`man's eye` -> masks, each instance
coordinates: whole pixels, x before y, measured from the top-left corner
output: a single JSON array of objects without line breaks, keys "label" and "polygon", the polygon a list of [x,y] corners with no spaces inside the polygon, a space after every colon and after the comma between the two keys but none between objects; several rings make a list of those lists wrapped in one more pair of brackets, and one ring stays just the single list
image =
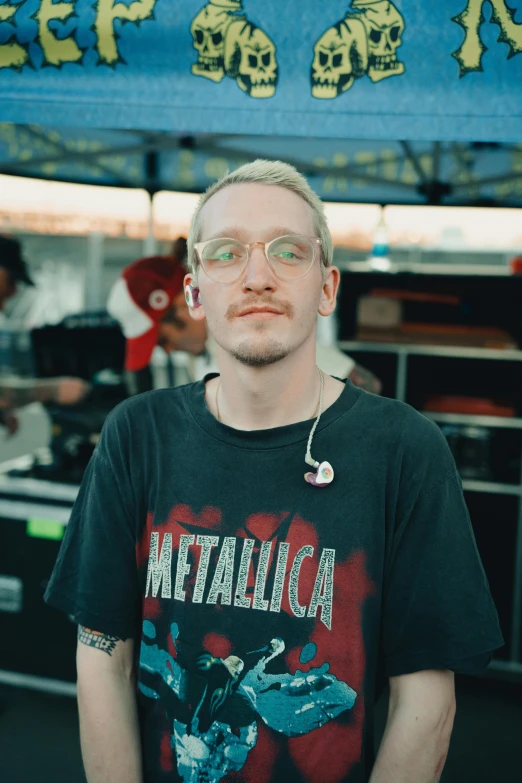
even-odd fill
[{"label": "man's eye", "polygon": [[220,254],[217,256],[217,260],[228,261],[233,259],[234,257],[233,253],[229,252],[224,253]]},{"label": "man's eye", "polygon": [[289,251],[284,251],[279,254],[279,256],[282,258],[286,258],[288,259],[295,258],[295,254],[293,252]]}]

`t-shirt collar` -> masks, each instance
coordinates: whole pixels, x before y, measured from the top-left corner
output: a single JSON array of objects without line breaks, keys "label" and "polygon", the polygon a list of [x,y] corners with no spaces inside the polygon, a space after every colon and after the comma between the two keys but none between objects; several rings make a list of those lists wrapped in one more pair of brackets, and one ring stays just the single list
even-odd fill
[{"label": "t-shirt collar", "polygon": [[[201,380],[187,387],[189,396],[189,409],[196,423],[210,435],[223,442],[244,448],[261,449],[280,448],[304,441],[308,439],[314,419],[307,420],[275,428],[258,430],[239,430],[218,421],[208,408],[205,398],[205,383],[213,378],[218,377],[218,373],[209,373]],[[320,432],[328,427],[351,409],[362,392],[349,381],[345,381],[345,388],[337,400],[323,412],[316,432]]]}]

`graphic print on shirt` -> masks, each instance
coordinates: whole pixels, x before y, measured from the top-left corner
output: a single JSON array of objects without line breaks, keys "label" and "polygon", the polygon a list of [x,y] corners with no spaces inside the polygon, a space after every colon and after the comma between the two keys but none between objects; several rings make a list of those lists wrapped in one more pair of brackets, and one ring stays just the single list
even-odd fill
[{"label": "graphic print on shirt", "polygon": [[[328,662],[306,673],[298,670],[293,674],[268,674],[265,669],[271,660],[284,652],[286,643],[280,638],[274,638],[265,647],[248,654],[259,658],[248,671],[243,660],[233,654],[222,660],[204,652],[195,662],[200,673],[193,675],[182,669],[174,658],[156,645],[142,642],[140,656],[140,689],[144,695],[154,699],[162,698],[167,707],[167,715],[173,726],[172,745],[178,759],[178,771],[186,783],[203,780],[216,783],[231,771],[240,771],[257,740],[257,724],[260,719],[273,730],[291,737],[298,737],[320,727],[354,705],[357,695],[353,689],[330,674]],[[311,642],[302,649],[300,658],[303,664],[316,656],[316,646]],[[143,635],[151,640],[157,636],[154,624],[146,620],[143,625]],[[176,645],[179,629],[175,622],[171,627],[172,643]]]},{"label": "graphic print on shirt", "polygon": [[[322,529],[291,512],[249,514],[244,521],[224,519],[220,508],[206,507],[197,512],[180,503],[162,521],[150,514],[136,551],[143,589],[143,623],[139,684],[144,709],[150,712],[161,735],[161,768],[167,776],[177,767],[178,781],[220,781],[236,774],[259,783],[271,780],[281,763],[292,765],[301,781],[315,781],[318,773],[326,783],[342,780],[360,764],[364,714],[363,683],[366,665],[361,618],[362,606],[375,589],[367,577],[364,553],[341,548],[338,552],[321,540]],[[341,750],[325,759],[325,748],[333,742]],[[320,771],[314,766],[322,756]]]},{"label": "graphic print on shirt", "polygon": [[[175,579],[172,591],[172,568],[173,538],[171,533],[165,533],[159,550],[159,533],[151,532],[145,597],[158,595],[161,585],[161,597],[181,601],[189,600],[183,585],[192,570],[188,561],[189,547],[200,547],[197,573],[192,598],[192,603],[203,603],[205,586],[209,583],[209,567],[212,548],[216,548],[219,553],[211,575],[212,579],[206,600],[207,604],[229,605],[279,613],[286,586],[291,610],[296,617],[315,617],[320,607],[321,621],[331,630],[335,550],[326,547],[322,551],[314,582],[314,589],[308,606],[301,605],[298,598],[301,569],[305,558],[314,556],[314,546],[303,545],[289,564],[290,543],[279,542],[270,601],[265,595],[270,560],[274,541],[260,541],[259,561],[256,573],[253,597],[247,596],[247,585],[253,552],[257,542],[251,537],[238,540],[242,546],[241,557],[235,570],[237,537],[227,536],[221,541],[219,536],[199,535],[180,535]],[[232,597],[233,583],[236,588],[233,602]]]}]

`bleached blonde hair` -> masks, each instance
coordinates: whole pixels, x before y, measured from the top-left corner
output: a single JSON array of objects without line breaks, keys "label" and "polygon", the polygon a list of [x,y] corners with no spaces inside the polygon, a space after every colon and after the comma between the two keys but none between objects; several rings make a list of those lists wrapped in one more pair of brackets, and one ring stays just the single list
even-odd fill
[{"label": "bleached blonde hair", "polygon": [[314,230],[321,241],[321,260],[324,267],[331,266],[333,258],[333,242],[328,226],[322,202],[312,189],[304,176],[299,173],[295,167],[280,161],[258,159],[226,174],[210,186],[200,198],[192,219],[187,242],[188,263],[193,273],[197,274],[198,260],[193,246],[201,239],[202,224],[201,213],[203,207],[214,194],[232,184],[255,183],[284,187],[300,196],[312,209],[314,226]]}]

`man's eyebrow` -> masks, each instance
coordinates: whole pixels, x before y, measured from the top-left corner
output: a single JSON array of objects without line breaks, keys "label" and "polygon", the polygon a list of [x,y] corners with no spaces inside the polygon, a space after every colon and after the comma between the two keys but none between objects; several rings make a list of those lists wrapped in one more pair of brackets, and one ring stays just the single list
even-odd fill
[{"label": "man's eyebrow", "polygon": [[[244,241],[247,232],[244,228],[231,226],[222,229],[208,237],[202,241],[207,241],[213,239],[229,237]],[[302,232],[291,228],[278,226],[279,227],[271,227],[266,233],[269,237],[268,241],[279,236],[290,235],[300,235]]]}]

